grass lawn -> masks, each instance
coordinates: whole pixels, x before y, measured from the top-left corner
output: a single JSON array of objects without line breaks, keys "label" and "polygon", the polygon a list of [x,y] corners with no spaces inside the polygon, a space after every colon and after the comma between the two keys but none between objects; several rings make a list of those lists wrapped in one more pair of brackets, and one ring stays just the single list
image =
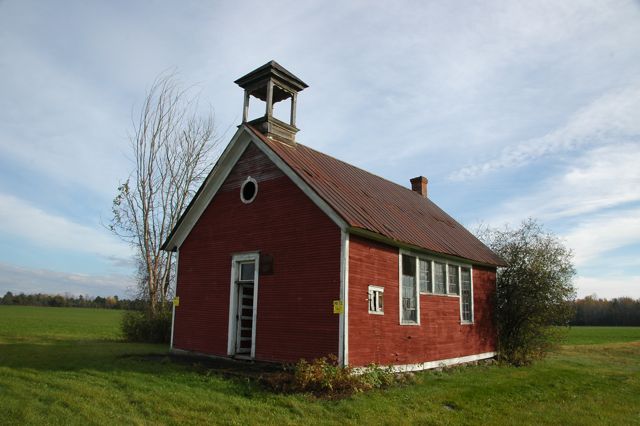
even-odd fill
[{"label": "grass lawn", "polygon": [[3,424],[187,424],[204,423],[233,424],[602,424],[640,424],[640,328],[572,328],[566,344],[548,358],[530,367],[518,368],[493,365],[458,368],[449,371],[418,373],[414,384],[361,394],[337,401],[318,400],[306,395],[288,395],[274,394],[247,380],[226,378],[199,365],[173,362],[166,356],[145,357],[140,355],[167,353],[164,346],[123,343],[119,339],[118,325],[122,312],[72,308],[41,308],[0,306],[0,407]]},{"label": "grass lawn", "polygon": [[636,342],[640,341],[640,327],[599,327],[583,326],[581,327],[573,327],[570,331],[565,342],[566,345],[590,345],[624,342]]}]

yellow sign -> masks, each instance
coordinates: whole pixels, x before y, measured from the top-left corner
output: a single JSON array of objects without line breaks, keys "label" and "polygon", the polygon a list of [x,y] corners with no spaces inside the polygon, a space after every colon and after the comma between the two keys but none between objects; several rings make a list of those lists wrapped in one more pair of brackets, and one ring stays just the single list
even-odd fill
[{"label": "yellow sign", "polygon": [[174,307],[178,307],[180,303],[180,299],[179,297],[175,297],[173,301],[173,303]]},{"label": "yellow sign", "polygon": [[344,313],[344,305],[342,301],[343,300],[334,300],[333,303],[333,313],[335,314],[339,314]]}]

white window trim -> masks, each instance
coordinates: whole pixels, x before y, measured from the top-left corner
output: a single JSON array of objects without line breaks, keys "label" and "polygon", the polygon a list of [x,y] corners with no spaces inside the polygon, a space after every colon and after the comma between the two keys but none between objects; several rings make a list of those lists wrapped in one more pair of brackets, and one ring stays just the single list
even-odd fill
[{"label": "white window trim", "polygon": [[372,311],[370,308],[370,304],[369,299],[372,293],[372,292],[376,292],[384,294],[384,287],[372,285],[369,285],[368,288],[368,313],[371,314],[380,315],[384,315],[384,305],[382,306],[382,310],[380,311]]},{"label": "white window trim", "polygon": [[227,352],[230,357],[236,354],[236,343],[237,321],[235,311],[238,303],[236,285],[236,279],[238,271],[238,266],[241,262],[253,260],[255,262],[254,279],[252,324],[253,324],[252,334],[251,338],[252,342],[250,357],[255,359],[257,320],[257,311],[259,276],[259,252],[249,252],[245,253],[240,253],[232,255],[232,261],[230,285],[229,315],[228,326],[228,345]]},{"label": "white window trim", "polygon": [[[248,176],[242,184],[240,190],[240,197],[241,201],[245,204],[249,204],[253,202],[257,196],[258,190],[258,184],[256,180],[250,176]],[[255,188],[255,191],[253,195],[250,199],[245,199],[243,196],[245,186],[250,182],[254,184]]]},{"label": "white window trim", "polygon": [[[456,261],[430,255],[426,255],[419,252],[403,249],[399,249],[399,302],[400,309],[399,316],[401,325],[420,325],[420,298],[418,297],[417,309],[418,309],[418,323],[408,322],[402,322],[402,303],[401,296],[402,274],[402,255],[406,255],[416,257],[416,285],[418,296],[422,295],[444,297],[459,298],[459,316],[461,325],[471,325],[475,324],[474,299],[473,264]],[[427,260],[431,262],[431,275],[432,289],[435,289],[435,271],[434,262],[445,264],[445,293],[425,292],[420,292],[419,271],[419,259]],[[462,277],[461,268],[469,268],[471,280],[471,321],[462,321]],[[458,267],[458,294],[449,293],[449,265]]]},{"label": "white window trim", "polygon": [[[402,249],[400,249],[398,256],[398,270],[399,274],[398,287],[399,313],[399,321],[400,325],[416,326],[420,326],[420,303],[419,280],[419,263],[416,254]],[[415,273],[416,281],[415,285],[416,307],[416,316],[417,320],[416,322],[410,321],[403,321],[402,318],[402,255],[407,255],[416,257],[415,268],[416,268]]]}]

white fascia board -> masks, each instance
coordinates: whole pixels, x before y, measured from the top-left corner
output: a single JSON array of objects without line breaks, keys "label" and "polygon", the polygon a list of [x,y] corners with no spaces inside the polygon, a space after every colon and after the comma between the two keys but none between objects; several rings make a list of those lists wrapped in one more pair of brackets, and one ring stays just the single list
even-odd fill
[{"label": "white fascia board", "polygon": [[242,125],[236,132],[220,157],[212,172],[207,178],[203,184],[203,189],[194,203],[188,211],[174,234],[166,245],[168,251],[180,247],[195,225],[215,195],[218,191],[252,139],[250,137],[250,132]]},{"label": "white fascia board", "polygon": [[283,160],[260,139],[251,132],[247,131],[255,145],[283,172],[283,173],[293,181],[295,185],[303,191],[330,219],[342,230],[347,230],[348,226],[344,219],[330,207],[328,203],[322,198]]}]

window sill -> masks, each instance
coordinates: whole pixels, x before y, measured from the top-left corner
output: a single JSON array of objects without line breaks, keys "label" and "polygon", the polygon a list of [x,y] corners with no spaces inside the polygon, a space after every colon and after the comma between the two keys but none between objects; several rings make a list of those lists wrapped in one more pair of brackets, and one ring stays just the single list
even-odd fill
[{"label": "window sill", "polygon": [[384,312],[368,311],[369,314],[380,315],[384,315]]},{"label": "window sill", "polygon": [[456,298],[460,298],[460,295],[454,294],[446,294],[432,293],[428,293],[420,292],[420,295],[427,296],[449,297]]},{"label": "window sill", "polygon": [[420,324],[416,322],[400,322],[400,325],[405,326],[419,326]]},{"label": "window sill", "polygon": [[469,326],[470,325],[474,325],[474,322],[467,322],[463,321],[462,323],[461,321],[461,325],[465,325]]}]

